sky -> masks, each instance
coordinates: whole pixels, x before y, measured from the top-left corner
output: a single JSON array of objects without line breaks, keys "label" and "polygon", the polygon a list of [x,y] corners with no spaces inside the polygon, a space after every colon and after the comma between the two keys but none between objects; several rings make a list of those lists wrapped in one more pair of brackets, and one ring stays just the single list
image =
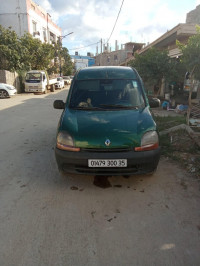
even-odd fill
[{"label": "sky", "polygon": [[[200,4],[200,0],[126,0],[44,0],[35,0],[35,2],[45,9],[50,14],[52,19],[62,30],[62,36],[66,35],[71,32],[74,32],[63,39],[63,47],[67,47],[70,55],[74,55],[76,50],[80,55],[85,55],[89,52],[96,54],[96,48],[98,45],[98,52],[100,52],[100,39],[106,44],[109,39],[109,45],[113,51],[115,47],[115,40],[118,41],[119,47],[126,42],[150,43],[180,23],[185,23],[187,13],[196,8],[196,6]],[[121,6],[121,10],[117,22],[116,20]],[[111,33],[113,29],[115,21],[116,25],[112,34]]]}]

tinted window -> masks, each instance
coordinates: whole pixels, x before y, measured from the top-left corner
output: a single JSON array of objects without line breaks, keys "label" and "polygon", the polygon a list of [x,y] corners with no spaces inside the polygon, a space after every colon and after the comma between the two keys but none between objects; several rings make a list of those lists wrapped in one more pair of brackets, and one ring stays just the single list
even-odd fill
[{"label": "tinted window", "polygon": [[94,68],[96,67],[92,68],[88,68],[82,69],[79,73],[78,71],[77,78],[78,80],[95,79],[136,79],[137,77],[136,73],[131,68],[119,67],[108,67],[110,68],[102,67]]},{"label": "tinted window", "polygon": [[77,80],[74,85],[72,89],[70,100],[70,108],[83,107],[100,107],[104,106],[112,108],[117,107],[121,108],[125,107],[125,108],[139,107],[144,106],[144,99],[141,90],[140,85],[137,80],[119,79],[101,79],[99,80]]}]

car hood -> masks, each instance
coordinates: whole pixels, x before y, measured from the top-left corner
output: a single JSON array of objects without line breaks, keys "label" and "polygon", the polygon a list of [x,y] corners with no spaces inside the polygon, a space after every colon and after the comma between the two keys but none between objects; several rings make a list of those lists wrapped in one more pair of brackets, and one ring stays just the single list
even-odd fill
[{"label": "car hood", "polygon": [[0,83],[0,88],[6,89],[10,88],[8,89],[17,89],[15,87],[9,84],[4,83]]},{"label": "car hood", "polygon": [[[128,148],[138,146],[140,145],[141,138],[143,134],[147,131],[152,130],[156,130],[156,125],[152,117],[148,107],[140,110],[130,110],[96,111],[72,110],[66,108],[62,115],[60,122],[59,131],[66,131],[73,137],[76,147],[92,148]],[[109,139],[111,143],[109,147],[105,145],[105,140]]]}]

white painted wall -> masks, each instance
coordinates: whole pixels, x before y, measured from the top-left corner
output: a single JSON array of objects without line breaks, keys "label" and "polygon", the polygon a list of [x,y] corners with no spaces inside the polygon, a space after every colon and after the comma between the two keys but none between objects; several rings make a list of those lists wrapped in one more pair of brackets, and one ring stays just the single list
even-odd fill
[{"label": "white painted wall", "polygon": [[61,35],[61,31],[52,25],[49,20],[46,19],[48,18],[43,18],[36,13],[32,10],[29,10],[30,29],[30,33],[33,34],[33,26],[32,21],[35,21],[37,24],[37,31],[41,32],[40,33],[40,36],[37,35],[35,36],[43,42],[44,42],[43,29],[46,29],[47,39],[49,43],[50,39],[49,32],[51,32],[58,37],[59,36]]},{"label": "white painted wall", "polygon": [[88,67],[88,59],[76,59],[74,60],[75,62],[75,66],[76,70],[83,68]]},{"label": "white painted wall", "polygon": [[26,30],[27,32],[28,30],[28,21],[27,16],[26,1],[24,0],[1,0],[0,7],[0,23],[4,28],[12,27],[13,30],[20,36],[22,36]]},{"label": "white painted wall", "polygon": [[[46,16],[44,17],[31,9],[28,10],[27,7],[26,0],[0,0],[1,1],[0,6],[0,23],[4,28],[12,27],[12,28],[20,37],[26,32],[30,32],[33,36],[33,25],[32,21],[35,21],[37,26],[37,31],[39,31],[41,35],[35,35],[35,38],[39,38],[42,42],[46,41],[44,40],[43,29],[46,29],[47,41],[50,42],[50,37],[49,32],[52,32],[56,37],[61,36],[61,30],[53,25],[51,22],[51,19],[48,15],[48,20]],[[46,15],[46,11],[44,10],[45,15]]]}]

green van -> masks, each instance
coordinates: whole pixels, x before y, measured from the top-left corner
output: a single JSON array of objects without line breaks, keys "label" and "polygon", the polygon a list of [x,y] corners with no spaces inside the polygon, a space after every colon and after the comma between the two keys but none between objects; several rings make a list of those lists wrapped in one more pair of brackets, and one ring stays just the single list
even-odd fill
[{"label": "green van", "polygon": [[141,78],[135,69],[128,67],[116,67],[90,67],[79,70],[75,75],[68,94],[66,102],[59,100],[54,101],[54,108],[59,109],[64,109],[58,125],[55,154],[59,170],[68,173],[99,175],[127,175],[151,173],[155,171],[159,162],[160,154],[159,139],[156,125],[149,110],[149,104],[145,92]]}]

